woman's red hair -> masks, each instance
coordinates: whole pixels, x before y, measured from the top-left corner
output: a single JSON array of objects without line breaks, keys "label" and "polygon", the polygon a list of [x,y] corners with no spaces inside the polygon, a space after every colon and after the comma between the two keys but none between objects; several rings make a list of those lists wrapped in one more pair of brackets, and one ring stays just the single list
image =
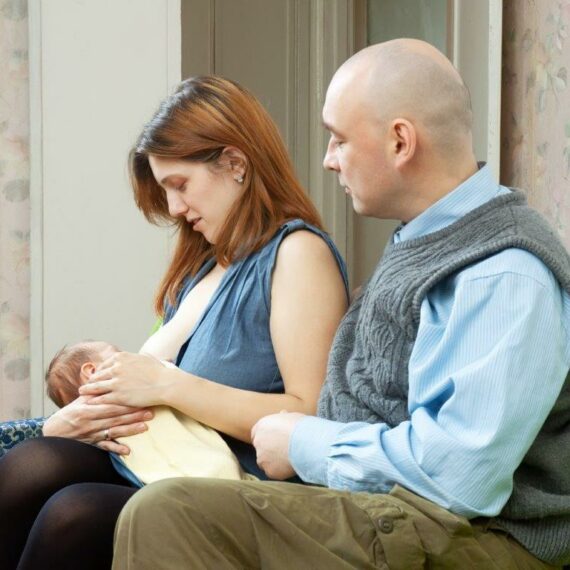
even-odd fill
[{"label": "woman's red hair", "polygon": [[[286,221],[297,218],[322,229],[320,216],[300,184],[277,127],[266,111],[252,94],[235,82],[214,76],[188,78],[180,84],[173,95],[164,100],[153,118],[144,128],[129,157],[129,168],[136,204],[150,222],[157,224],[164,222],[177,225],[178,241],[169,267],[159,287],[155,300],[155,310],[160,316],[164,314],[165,301],[173,304],[184,278],[195,274],[208,258],[215,256],[218,263],[226,266],[262,248]],[[194,232],[185,219],[170,216],[164,191],[154,178],[149,163],[149,155],[173,159],[180,159],[216,165],[225,147],[236,147],[248,158],[244,180],[245,191],[233,206],[217,236],[215,245],[208,243],[200,232]]]}]

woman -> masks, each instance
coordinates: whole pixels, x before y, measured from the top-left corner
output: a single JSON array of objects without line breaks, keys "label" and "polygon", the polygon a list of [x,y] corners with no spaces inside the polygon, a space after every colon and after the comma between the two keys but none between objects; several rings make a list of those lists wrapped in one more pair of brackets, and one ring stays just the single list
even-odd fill
[{"label": "woman", "polygon": [[[347,302],[344,266],[333,244],[322,231],[317,212],[301,188],[274,123],[253,96],[233,82],[213,77],[187,79],[162,105],[144,129],[129,159],[136,203],[150,222],[175,221],[179,235],[173,258],[157,294],[155,307],[168,324],[175,314],[179,324],[173,332],[182,346],[176,358],[177,369],[169,369],[149,356],[121,353],[106,360],[81,397],[46,421],[44,437],[19,444],[0,463],[0,568],[110,568],[114,525],[121,508],[136,489],[112,467],[107,451],[129,452],[112,439],[143,431],[149,405],[166,404],[221,432],[245,470],[263,478],[250,443],[250,428],[263,416],[283,410],[314,413],[332,339]],[[159,335],[149,343],[161,343]]]}]

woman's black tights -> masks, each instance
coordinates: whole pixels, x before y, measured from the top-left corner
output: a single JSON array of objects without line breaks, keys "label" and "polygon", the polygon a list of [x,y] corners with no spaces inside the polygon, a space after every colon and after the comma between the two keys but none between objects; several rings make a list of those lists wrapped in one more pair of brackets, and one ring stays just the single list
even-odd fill
[{"label": "woman's black tights", "polygon": [[0,568],[4,570],[75,569],[107,570],[111,567],[114,526],[122,507],[137,489],[133,487],[115,471],[107,453],[93,446],[65,438],[45,437],[19,443],[0,460]]}]

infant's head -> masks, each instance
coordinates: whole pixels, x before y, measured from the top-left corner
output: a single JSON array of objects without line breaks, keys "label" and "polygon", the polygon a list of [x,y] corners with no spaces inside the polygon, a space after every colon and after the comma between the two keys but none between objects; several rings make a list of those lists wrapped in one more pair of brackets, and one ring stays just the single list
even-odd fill
[{"label": "infant's head", "polygon": [[88,340],[69,346],[64,346],[54,357],[48,367],[45,378],[47,386],[47,394],[57,406],[62,407],[68,404],[79,396],[78,390],[80,386],[84,384],[94,372],[97,366],[114,353],[120,350],[113,345],[103,341],[94,341]]}]

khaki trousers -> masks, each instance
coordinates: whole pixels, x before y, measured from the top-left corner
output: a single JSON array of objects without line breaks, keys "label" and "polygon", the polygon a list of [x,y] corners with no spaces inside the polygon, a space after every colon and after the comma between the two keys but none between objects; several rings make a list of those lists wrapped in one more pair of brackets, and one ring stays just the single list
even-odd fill
[{"label": "khaki trousers", "polygon": [[397,485],[390,494],[352,493],[317,487],[275,482],[257,482],[178,478],[160,481],[143,488],[132,497],[122,512],[116,527],[113,570],[180,570],[184,569],[213,570],[246,569],[279,570],[321,570],[375,569],[412,570],[425,568],[463,570],[471,569],[522,570],[555,568],[538,560],[505,534],[488,528],[488,519],[478,523],[453,514]]}]

